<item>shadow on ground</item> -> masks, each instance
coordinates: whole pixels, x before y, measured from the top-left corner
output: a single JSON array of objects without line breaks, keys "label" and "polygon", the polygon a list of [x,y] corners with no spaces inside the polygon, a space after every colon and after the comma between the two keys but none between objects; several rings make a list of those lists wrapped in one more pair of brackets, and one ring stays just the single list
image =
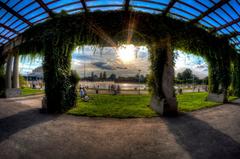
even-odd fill
[{"label": "shadow on ground", "polygon": [[0,143],[5,140],[12,135],[24,129],[41,123],[46,122],[53,119],[57,117],[56,115],[39,114],[39,109],[34,108],[36,109],[31,109],[24,111],[22,111],[16,114],[0,119]]},{"label": "shadow on ground", "polygon": [[231,137],[212,127],[207,123],[188,114],[183,114],[176,118],[165,118],[166,124],[171,133],[175,136],[176,142],[186,150],[192,158],[197,159],[237,159],[240,155],[240,144],[232,139]]}]

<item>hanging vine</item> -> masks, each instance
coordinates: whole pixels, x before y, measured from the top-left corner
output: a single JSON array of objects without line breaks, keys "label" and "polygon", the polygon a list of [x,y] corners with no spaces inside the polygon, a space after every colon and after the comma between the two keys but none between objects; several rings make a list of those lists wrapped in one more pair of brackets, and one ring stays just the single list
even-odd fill
[{"label": "hanging vine", "polygon": [[[218,80],[226,90],[229,85],[230,61],[236,52],[229,44],[227,39],[210,34],[204,28],[200,28],[183,21],[155,14],[151,14],[139,12],[109,11],[102,12],[97,11],[86,14],[82,13],[68,15],[64,12],[58,14],[54,14],[53,18],[34,26],[22,34],[23,43],[17,47],[20,54],[42,54],[44,57],[44,74],[46,86],[46,93],[48,105],[52,107],[49,112],[61,112],[74,105],[75,98],[74,91],[74,83],[71,76],[70,64],[71,58],[71,53],[76,46],[89,45],[112,46],[116,46],[120,43],[126,43],[127,37],[126,31],[122,30],[128,30],[128,20],[134,17],[134,27],[131,27],[135,31],[130,30],[132,34],[131,43],[138,45],[146,45],[150,46],[154,43],[156,43],[167,34],[171,36],[171,41],[173,49],[193,53],[202,56],[207,59],[210,65],[209,74],[211,92],[219,92]],[[160,72],[163,68],[162,64],[154,63],[151,68],[155,75],[153,76],[161,76]],[[161,54],[151,56],[153,63],[158,58],[164,59]],[[157,83],[150,82],[154,89]],[[161,79],[158,77],[151,77],[156,78]],[[235,61],[235,67],[237,67]]]}]

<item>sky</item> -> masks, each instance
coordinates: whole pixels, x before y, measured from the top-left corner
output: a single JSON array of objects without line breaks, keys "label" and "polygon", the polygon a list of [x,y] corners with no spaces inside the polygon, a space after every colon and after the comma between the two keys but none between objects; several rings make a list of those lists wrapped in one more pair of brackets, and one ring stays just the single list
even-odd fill
[{"label": "sky", "polygon": [[[149,66],[150,66],[148,49],[144,46],[137,47],[133,49],[132,56],[130,52],[122,55],[120,51],[110,47],[100,48],[90,46],[86,46],[82,48],[76,48],[73,53],[72,56],[71,68],[79,73],[81,77],[84,77],[84,69],[86,77],[91,75],[91,71],[98,75],[101,72],[105,71],[108,76],[113,73],[119,76],[135,76],[141,69],[141,74],[146,75],[149,71]],[[191,54],[187,54],[180,51],[175,51],[176,58],[175,63],[175,74],[184,71],[186,68],[190,68],[194,74],[201,78],[207,77],[208,71],[207,65],[203,58]],[[20,60],[20,73],[25,75],[31,72],[33,69],[42,65],[42,58],[38,57],[32,60],[26,57]]]}]

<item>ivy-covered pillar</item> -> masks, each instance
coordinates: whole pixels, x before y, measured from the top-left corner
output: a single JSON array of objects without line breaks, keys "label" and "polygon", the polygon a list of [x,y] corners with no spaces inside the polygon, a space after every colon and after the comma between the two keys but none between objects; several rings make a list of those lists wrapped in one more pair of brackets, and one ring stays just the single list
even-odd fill
[{"label": "ivy-covered pillar", "polygon": [[149,82],[152,93],[151,106],[153,109],[162,115],[173,115],[177,114],[177,104],[174,87],[174,78],[173,57],[173,50],[171,47],[171,41],[170,36],[166,36],[166,37],[155,43],[150,46],[150,50],[151,70],[151,78]]},{"label": "ivy-covered pillar", "polygon": [[14,55],[14,59],[13,72],[13,81],[12,79],[13,84],[13,88],[19,88],[19,55],[17,53]]},{"label": "ivy-covered pillar", "polygon": [[7,61],[6,72],[5,77],[6,89],[11,89],[12,87],[12,72],[13,60],[13,56],[11,55],[9,55]]},{"label": "ivy-covered pillar", "polygon": [[44,108],[46,107],[48,113],[60,113],[65,111],[70,107],[74,106],[76,100],[76,96],[75,87],[76,87],[74,79],[71,73],[71,53],[74,47],[73,43],[68,41],[65,37],[59,36],[52,39],[48,39],[45,43],[45,51],[43,67],[44,72],[45,90],[46,98],[43,103],[45,103],[43,107]]},{"label": "ivy-covered pillar", "polygon": [[214,56],[208,59],[209,83],[209,91],[208,100],[211,101],[220,102],[224,103],[228,101],[228,89],[230,82],[230,60],[228,52],[223,52],[227,49],[219,49],[217,53],[213,54]]},{"label": "ivy-covered pillar", "polygon": [[240,57],[238,54],[235,59],[232,61],[233,65],[232,76],[232,83],[233,95],[239,97],[240,97]]},{"label": "ivy-covered pillar", "polygon": [[222,55],[222,57],[220,61],[218,62],[220,62],[219,66],[220,70],[219,68],[219,73],[218,77],[219,76],[221,88],[220,93],[223,94],[224,98],[223,101],[224,103],[228,102],[228,91],[230,83],[230,73],[231,69],[229,56],[224,54],[225,53],[221,53]]},{"label": "ivy-covered pillar", "polygon": [[218,93],[219,85],[218,73],[219,71],[217,63],[215,59],[208,59],[208,92],[211,93]]}]

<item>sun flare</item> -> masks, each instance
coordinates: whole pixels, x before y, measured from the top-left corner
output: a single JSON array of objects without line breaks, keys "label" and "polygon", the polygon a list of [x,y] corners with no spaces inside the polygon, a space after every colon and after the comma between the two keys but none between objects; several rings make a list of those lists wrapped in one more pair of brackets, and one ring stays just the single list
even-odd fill
[{"label": "sun flare", "polygon": [[122,46],[118,47],[117,52],[117,54],[119,58],[124,64],[128,64],[132,62],[135,59],[136,55],[136,47],[133,45],[120,45]]}]

